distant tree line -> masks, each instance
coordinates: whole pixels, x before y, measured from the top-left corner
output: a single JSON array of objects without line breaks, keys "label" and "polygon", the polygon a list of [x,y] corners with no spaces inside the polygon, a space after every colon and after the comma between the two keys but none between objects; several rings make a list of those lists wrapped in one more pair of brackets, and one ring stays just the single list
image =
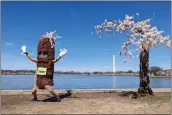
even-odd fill
[{"label": "distant tree line", "polygon": [[153,66],[149,68],[149,72],[150,74],[154,74],[156,76],[158,71],[163,71],[163,69],[157,66]]},{"label": "distant tree line", "polygon": [[[92,72],[87,72],[71,71],[55,71],[54,74],[80,74],[91,75],[89,74],[98,75],[114,75],[114,73],[112,72],[106,71],[108,72],[102,72],[98,71]],[[5,70],[1,69],[1,74],[35,74],[35,70]],[[162,71],[166,72],[170,70],[164,70],[161,68],[157,66],[153,66],[149,68],[149,72],[150,74],[154,74],[156,77],[157,73],[157,72]],[[139,74],[139,71],[135,72],[137,71],[127,70],[129,71],[116,71],[115,74],[120,75],[126,74],[129,75],[127,74],[134,75]]]}]

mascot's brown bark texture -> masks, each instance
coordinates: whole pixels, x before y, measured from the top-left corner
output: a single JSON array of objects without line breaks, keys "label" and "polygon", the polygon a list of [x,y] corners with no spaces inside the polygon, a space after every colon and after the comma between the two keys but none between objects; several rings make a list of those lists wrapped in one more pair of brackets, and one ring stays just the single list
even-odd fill
[{"label": "mascot's brown bark texture", "polygon": [[[54,39],[42,37],[39,41],[38,43],[38,47],[37,51],[38,55],[37,60],[37,79],[36,83],[38,88],[40,89],[44,89],[44,86],[47,85],[53,86],[54,84],[53,80],[54,68],[54,63],[52,61],[55,57],[55,49],[53,46],[52,48],[51,42],[54,44]],[[51,41],[50,43],[50,39],[51,39]]]}]

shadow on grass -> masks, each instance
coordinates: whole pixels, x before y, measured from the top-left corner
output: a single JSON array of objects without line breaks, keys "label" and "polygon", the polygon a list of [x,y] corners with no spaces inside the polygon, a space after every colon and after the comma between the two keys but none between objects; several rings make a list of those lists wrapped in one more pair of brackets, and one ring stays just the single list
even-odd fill
[{"label": "shadow on grass", "polygon": [[[140,93],[132,91],[123,91],[121,92],[117,92],[119,93],[118,96],[124,97],[128,97],[133,99],[137,99],[141,97],[145,97],[150,94],[146,93]],[[114,90],[105,90],[104,93],[115,93],[118,91]],[[155,96],[153,94],[149,96]]]},{"label": "shadow on grass", "polygon": [[146,93],[142,93],[130,91],[123,91],[118,95],[124,97],[129,97],[133,99],[137,99],[141,97],[152,96],[154,96],[154,94],[151,95],[151,94],[144,92]]},{"label": "shadow on grass", "polygon": [[137,99],[139,96],[137,92],[129,91],[122,91],[119,95],[119,96],[124,97],[129,97],[133,99]]}]

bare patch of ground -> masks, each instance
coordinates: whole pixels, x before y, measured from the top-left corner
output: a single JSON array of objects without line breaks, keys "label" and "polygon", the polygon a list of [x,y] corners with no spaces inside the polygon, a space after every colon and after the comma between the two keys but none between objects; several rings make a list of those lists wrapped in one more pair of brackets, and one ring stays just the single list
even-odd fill
[{"label": "bare patch of ground", "polygon": [[150,96],[142,97],[137,99],[133,99],[126,97],[120,97],[118,92],[111,93],[97,92],[77,92],[72,95],[72,98],[64,98],[61,103],[54,102],[54,101],[53,97],[48,97],[51,95],[43,94],[39,94],[38,97],[40,101],[36,102],[29,102],[33,95],[29,94],[24,94],[2,95],[1,98],[1,113],[4,114],[170,114],[171,110],[171,105],[170,107],[171,101],[171,92],[165,93],[161,92],[159,93],[155,93],[155,96]]}]

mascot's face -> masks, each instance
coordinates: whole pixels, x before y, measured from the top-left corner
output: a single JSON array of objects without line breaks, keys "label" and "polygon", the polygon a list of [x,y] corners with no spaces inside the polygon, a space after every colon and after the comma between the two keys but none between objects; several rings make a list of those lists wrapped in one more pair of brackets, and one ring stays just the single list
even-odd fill
[{"label": "mascot's face", "polygon": [[48,57],[48,51],[39,51],[38,54],[38,58],[43,59],[47,59]]},{"label": "mascot's face", "polygon": [[52,43],[51,42],[53,42],[54,44],[54,40],[52,38],[50,42],[50,40],[49,38],[43,37],[42,37],[39,42],[38,45],[38,60],[41,59],[46,60],[50,60],[54,59],[54,55],[55,51],[54,50],[54,46],[52,49]]}]

